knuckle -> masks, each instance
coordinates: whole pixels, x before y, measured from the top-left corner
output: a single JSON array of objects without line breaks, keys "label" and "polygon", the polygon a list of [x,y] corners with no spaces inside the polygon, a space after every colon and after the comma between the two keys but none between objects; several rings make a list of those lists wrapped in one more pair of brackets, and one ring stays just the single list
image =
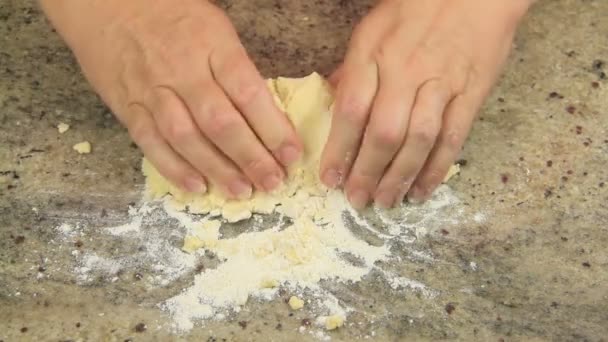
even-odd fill
[{"label": "knuckle", "polygon": [[212,105],[206,109],[206,119],[204,123],[206,133],[212,138],[216,138],[232,130],[236,126],[237,122],[237,117],[232,111],[226,110],[218,106]]},{"label": "knuckle", "polygon": [[171,181],[173,185],[178,185],[187,184],[188,179],[188,175],[183,170],[175,168],[176,167],[165,165],[158,165],[158,169],[159,173]]},{"label": "knuckle", "polygon": [[147,145],[152,138],[153,133],[146,121],[141,119],[139,120],[134,120],[128,128],[128,131],[131,137],[138,145],[143,146]]},{"label": "knuckle", "polygon": [[442,182],[444,176],[447,173],[436,168],[433,168],[426,171],[423,179],[421,182],[422,187],[425,188],[429,189],[434,187]]},{"label": "knuckle", "polygon": [[252,80],[241,80],[235,92],[233,100],[242,106],[247,106],[254,102],[264,89],[265,85],[259,82]]},{"label": "knuckle", "polygon": [[412,134],[411,132],[412,137],[416,142],[425,146],[432,146],[437,138],[437,130],[434,125],[430,124],[425,124],[423,125],[417,125],[412,128]]},{"label": "knuckle", "polygon": [[377,185],[382,175],[383,169],[376,167],[376,165],[359,164],[353,169],[352,174],[348,177],[354,182],[359,183],[367,187],[372,187]]},{"label": "knuckle", "polygon": [[370,137],[374,145],[380,148],[383,148],[393,150],[397,149],[402,143],[403,138],[398,126],[397,125],[393,125],[384,128],[380,130],[372,130],[370,133]]},{"label": "knuckle", "polygon": [[354,125],[359,127],[365,125],[367,120],[368,112],[368,104],[363,101],[360,97],[347,97],[341,101],[336,114],[338,116],[345,121],[349,122]]},{"label": "knuckle", "polygon": [[377,45],[379,46],[374,50],[373,55],[374,60],[379,63],[387,62],[387,59],[389,59],[393,56],[395,56],[394,50],[392,46],[391,45],[390,41]]},{"label": "knuckle", "polygon": [[464,141],[464,135],[459,133],[458,131],[452,130],[447,132],[442,136],[442,141],[446,146],[448,148],[452,150],[459,150],[462,145],[463,145]]},{"label": "knuckle", "polygon": [[255,175],[261,177],[269,173],[273,170],[273,166],[271,162],[266,158],[257,156],[258,157],[245,161],[242,166],[243,170],[246,174]]},{"label": "knuckle", "polygon": [[175,143],[184,143],[193,140],[197,134],[197,130],[193,124],[188,121],[174,120],[170,123],[169,123],[166,130],[167,134],[167,139]]},{"label": "knuckle", "polygon": [[253,102],[266,88],[264,81],[258,75],[255,69],[246,53],[238,48],[237,51],[233,52],[222,62],[220,62],[219,70],[217,70],[218,78],[225,80],[229,89],[227,89],[233,101],[240,106],[246,106]]}]

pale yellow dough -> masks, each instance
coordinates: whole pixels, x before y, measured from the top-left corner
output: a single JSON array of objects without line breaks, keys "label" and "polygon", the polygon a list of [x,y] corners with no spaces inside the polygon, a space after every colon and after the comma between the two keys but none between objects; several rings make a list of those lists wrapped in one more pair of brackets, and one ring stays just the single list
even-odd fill
[{"label": "pale yellow dough", "polygon": [[[332,100],[329,87],[319,74],[313,73],[307,77],[299,79],[280,78],[267,81],[270,89],[275,97],[275,101],[279,107],[286,112],[303,141],[304,149],[303,158],[290,169],[288,179],[282,188],[271,194],[255,192],[250,199],[241,201],[226,200],[218,188],[210,185],[206,194],[195,194],[185,193],[165,180],[148,161],[144,159],[142,170],[147,179],[148,192],[155,197],[161,197],[169,193],[178,201],[186,206],[191,213],[205,214],[209,213],[220,214],[227,222],[235,222],[250,218],[253,213],[272,213],[277,205],[282,202],[281,209],[289,216],[298,209],[298,205],[305,197],[324,194],[326,190],[319,181],[317,175],[320,156],[329,131],[331,116],[329,110]],[[307,190],[296,193],[303,188]]]},{"label": "pale yellow dough", "polygon": [[[171,184],[160,175],[148,161],[144,159],[142,170],[147,179],[148,190],[151,195],[158,198],[170,193],[174,199],[188,209],[191,213],[221,215],[227,222],[236,222],[250,218],[253,213],[271,214],[280,203],[279,212],[291,217],[301,214],[303,200],[307,201],[310,197],[323,195],[326,190],[318,178],[320,156],[328,135],[331,120],[330,107],[333,101],[328,84],[320,75],[314,73],[306,77],[297,79],[281,77],[267,81],[269,88],[275,97],[275,102],[288,116],[303,141],[304,147],[303,158],[289,170],[288,180],[282,188],[271,194],[255,192],[250,199],[239,201],[227,200],[217,188],[210,184],[207,194],[186,193]],[[444,181],[459,172],[458,165],[454,165],[450,170]]]},{"label": "pale yellow dough", "polygon": [[62,134],[69,130],[70,126],[67,124],[63,123],[59,123],[57,126],[58,131],[61,135]]},{"label": "pale yellow dough", "polygon": [[291,296],[288,302],[289,305],[292,310],[298,310],[304,307],[304,301],[301,299],[295,296]]},{"label": "pale yellow dough", "polygon": [[85,142],[81,142],[74,145],[73,148],[76,151],[80,154],[89,154],[91,151],[91,144],[87,141],[83,141]]},{"label": "pale yellow dough", "polygon": [[344,317],[339,315],[332,315],[325,318],[325,328],[328,330],[334,330],[344,325]]}]

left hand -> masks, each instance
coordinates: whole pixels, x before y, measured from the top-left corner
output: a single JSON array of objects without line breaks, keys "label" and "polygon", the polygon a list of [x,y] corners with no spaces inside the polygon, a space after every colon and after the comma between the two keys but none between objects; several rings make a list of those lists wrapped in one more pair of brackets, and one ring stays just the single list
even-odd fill
[{"label": "left hand", "polygon": [[510,50],[517,25],[530,5],[531,0],[383,0],[363,20],[354,31],[344,62],[334,75],[336,101],[329,138],[323,153],[320,172],[323,183],[332,188],[344,185],[349,201],[357,208],[365,207],[373,198],[379,206],[391,207],[403,200],[406,194],[411,201],[425,201],[441,182],[462,148],[477,112],[497,79]]}]

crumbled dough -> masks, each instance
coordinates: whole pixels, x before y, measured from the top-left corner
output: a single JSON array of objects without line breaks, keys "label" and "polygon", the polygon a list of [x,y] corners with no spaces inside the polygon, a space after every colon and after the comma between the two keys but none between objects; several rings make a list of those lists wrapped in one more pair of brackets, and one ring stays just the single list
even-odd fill
[{"label": "crumbled dough", "polygon": [[225,204],[222,209],[222,217],[227,221],[232,223],[237,222],[248,219],[252,216],[252,212],[248,207],[244,207],[240,202],[236,201],[230,201]]},{"label": "crumbled dough", "polygon": [[325,318],[325,328],[328,330],[333,330],[343,326],[344,322],[344,317],[343,317],[339,315],[332,315]]},{"label": "crumbled dough", "polygon": [[85,142],[78,143],[73,146],[73,149],[79,153],[80,154],[89,154],[91,151],[91,144],[87,141],[83,141]]},{"label": "crumbled dough", "polygon": [[304,301],[301,299],[295,296],[291,296],[288,302],[288,303],[292,310],[298,310],[304,307]]},{"label": "crumbled dough", "polygon": [[279,286],[279,281],[275,279],[270,279],[266,278],[261,281],[260,286],[262,288],[275,288]]},{"label": "crumbled dough", "polygon": [[57,126],[58,131],[61,135],[62,134],[69,130],[70,126],[70,125],[63,123],[59,123]]},{"label": "crumbled dough", "polygon": [[204,241],[199,238],[195,236],[186,236],[184,239],[182,250],[188,253],[192,253],[197,250],[205,246],[205,245]]},{"label": "crumbled dough", "polygon": [[445,183],[449,181],[452,177],[459,173],[460,173],[460,165],[458,164],[454,164],[449,168],[448,172],[444,178],[443,182]]}]

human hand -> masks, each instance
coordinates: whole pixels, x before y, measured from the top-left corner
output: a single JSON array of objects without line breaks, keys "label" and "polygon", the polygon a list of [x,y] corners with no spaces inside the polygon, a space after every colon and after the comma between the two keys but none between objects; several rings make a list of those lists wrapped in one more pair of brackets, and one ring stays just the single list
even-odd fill
[{"label": "human hand", "polygon": [[332,125],[321,163],[321,179],[329,188],[344,185],[350,203],[361,209],[373,198],[379,206],[389,207],[401,202],[407,194],[410,201],[425,201],[441,182],[462,148],[476,114],[497,78],[510,50],[517,25],[530,4],[530,0],[456,0],[384,0],[366,16],[354,31],[344,62],[332,77],[336,96]]},{"label": "human hand", "polygon": [[207,1],[187,0],[178,3],[168,0],[150,1],[144,0],[118,1],[42,0],[43,7],[58,30],[73,50],[87,78],[124,125],[146,156],[162,175],[186,191],[204,192],[208,181],[218,186],[231,198],[248,198],[253,188],[268,191],[276,188],[284,178],[284,167],[298,159],[303,148],[288,118],[277,108],[265,82],[248,56],[229,20],[221,10]]}]

